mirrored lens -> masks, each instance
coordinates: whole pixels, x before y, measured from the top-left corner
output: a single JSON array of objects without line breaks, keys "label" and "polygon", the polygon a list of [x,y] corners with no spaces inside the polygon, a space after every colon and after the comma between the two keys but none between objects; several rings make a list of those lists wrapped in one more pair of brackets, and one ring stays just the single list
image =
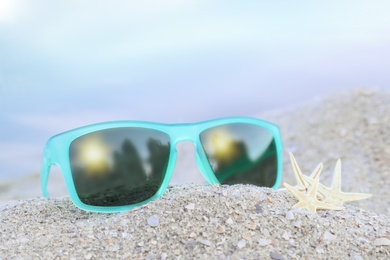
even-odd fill
[{"label": "mirrored lens", "polygon": [[129,205],[144,201],[155,195],[162,183],[165,175],[168,163],[170,150],[170,139],[168,135],[162,132],[156,130],[141,128],[118,128],[98,131],[82,136],[74,140],[70,146],[70,162],[73,179],[78,196],[83,203],[94,206],[118,206]]},{"label": "mirrored lens", "polygon": [[277,153],[275,141],[271,132],[266,129],[256,125],[239,123],[235,124],[227,124],[205,130],[200,135],[201,142],[209,163],[218,180],[222,184],[252,184],[258,186],[272,187],[275,184],[277,175]]}]

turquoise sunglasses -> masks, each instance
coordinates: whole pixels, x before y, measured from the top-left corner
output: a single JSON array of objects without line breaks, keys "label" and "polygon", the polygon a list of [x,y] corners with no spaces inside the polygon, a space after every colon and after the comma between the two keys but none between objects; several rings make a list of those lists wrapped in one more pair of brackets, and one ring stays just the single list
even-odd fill
[{"label": "turquoise sunglasses", "polygon": [[282,145],[280,131],[276,125],[259,119],[243,117],[234,117],[189,124],[163,124],[147,122],[129,121],[108,122],[91,125],[79,128],[59,134],[49,139],[45,146],[41,174],[42,191],[45,197],[49,197],[47,190],[47,184],[51,166],[56,165],[61,168],[70,197],[74,204],[81,209],[88,211],[109,213],[129,210],[161,197],[167,188],[171,178],[177,156],[176,145],[183,141],[190,141],[194,143],[196,151],[196,161],[200,171],[208,183],[213,185],[230,184],[249,184],[266,187],[277,188],[280,184],[282,172]]}]

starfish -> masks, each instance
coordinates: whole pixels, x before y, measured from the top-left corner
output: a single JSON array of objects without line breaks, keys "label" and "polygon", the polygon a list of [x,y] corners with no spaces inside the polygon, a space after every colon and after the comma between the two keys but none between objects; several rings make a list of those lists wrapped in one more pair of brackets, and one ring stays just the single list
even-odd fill
[{"label": "starfish", "polygon": [[[320,184],[318,189],[319,193],[323,195],[324,198],[323,201],[333,204],[333,205],[342,206],[344,202],[346,202],[366,199],[372,196],[372,194],[358,193],[346,193],[341,191],[341,160],[339,159],[336,164],[333,176],[332,181],[331,187],[329,188],[321,184]],[[307,176],[303,176],[304,180],[311,185],[315,183],[314,179]]]},{"label": "starfish", "polygon": [[325,209],[340,210],[344,208],[324,202],[317,199],[317,191],[319,183],[319,173],[316,178],[315,177],[314,182],[310,188],[308,189],[307,194],[305,194],[297,189],[291,186],[284,182],[284,186],[297,198],[298,198],[299,202],[292,207],[294,208],[303,208],[313,213],[317,213],[317,209]]},{"label": "starfish", "polygon": [[[290,155],[290,159],[294,173],[294,176],[296,180],[297,184],[297,185],[294,187],[300,191],[305,191],[307,194],[309,187],[312,184],[307,181],[306,182],[306,178],[309,178],[313,180],[319,176],[323,168],[323,164],[322,163],[318,164],[318,165],[309,177],[303,174],[300,169],[297,162],[296,162],[295,158],[291,152],[288,154]],[[318,198],[322,198],[322,194],[317,194]]]}]

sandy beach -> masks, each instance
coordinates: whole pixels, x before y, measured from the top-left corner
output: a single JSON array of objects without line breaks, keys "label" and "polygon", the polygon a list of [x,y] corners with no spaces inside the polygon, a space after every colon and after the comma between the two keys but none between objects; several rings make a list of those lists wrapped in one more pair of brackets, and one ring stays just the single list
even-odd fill
[{"label": "sandy beach", "polygon": [[322,211],[317,214],[312,214],[306,211],[289,209],[297,202],[289,194],[268,189],[242,185],[218,187],[185,184],[171,188],[163,198],[131,211],[117,214],[107,214],[89,213],[78,209],[66,198],[48,200],[37,198],[9,204],[0,208],[1,232],[0,258],[9,259],[41,258],[48,259],[97,259],[101,258],[108,259],[118,258],[133,259],[257,259],[261,258],[270,259],[310,259],[317,258],[350,259],[384,258],[390,256],[390,247],[381,245],[389,238],[390,226],[390,217],[350,206],[342,211]]},{"label": "sandy beach", "polygon": [[[373,197],[367,200],[347,204],[342,211],[319,210],[317,215],[291,207],[298,201],[290,194],[284,191],[241,185],[216,187],[190,183],[171,186],[163,198],[131,211],[117,214],[102,214],[85,212],[75,207],[68,197],[60,174],[51,175],[49,186],[54,196],[49,200],[40,197],[40,186],[38,173],[13,182],[2,184],[0,196],[0,259],[110,259],[114,258],[131,259],[346,259],[390,259],[390,163],[390,93],[373,90],[354,90],[327,97],[317,98],[295,106],[261,113],[254,115],[278,124],[281,128],[284,145],[284,171],[283,181],[295,184],[287,151],[293,152],[304,174],[309,175],[320,162],[324,162],[324,169],[319,181],[329,187],[337,159],[342,159],[342,190],[346,192],[372,193]],[[198,173],[193,163],[191,169],[180,167],[178,174],[185,175]],[[184,156],[180,166],[191,165],[191,156]]]}]

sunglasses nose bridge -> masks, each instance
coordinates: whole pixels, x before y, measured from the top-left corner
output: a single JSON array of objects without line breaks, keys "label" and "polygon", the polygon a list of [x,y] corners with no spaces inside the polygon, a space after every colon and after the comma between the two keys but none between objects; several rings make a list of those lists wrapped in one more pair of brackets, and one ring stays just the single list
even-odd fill
[{"label": "sunglasses nose bridge", "polygon": [[177,150],[177,145],[181,142],[190,142],[194,145],[195,149],[195,157],[198,168],[201,173],[208,183],[213,184],[220,184],[218,180],[216,179],[215,175],[206,170],[204,163],[204,158],[201,158],[202,150],[203,149],[199,141],[199,135],[200,133],[198,128],[194,125],[186,124],[182,124],[184,125],[175,126],[174,130],[171,134],[171,138],[173,146]]},{"label": "sunglasses nose bridge", "polygon": [[178,143],[188,141],[193,143],[196,144],[197,137],[198,135],[197,130],[195,126],[191,124],[182,124],[180,125],[176,125],[173,130],[174,130],[171,134],[172,141],[175,147]]}]

